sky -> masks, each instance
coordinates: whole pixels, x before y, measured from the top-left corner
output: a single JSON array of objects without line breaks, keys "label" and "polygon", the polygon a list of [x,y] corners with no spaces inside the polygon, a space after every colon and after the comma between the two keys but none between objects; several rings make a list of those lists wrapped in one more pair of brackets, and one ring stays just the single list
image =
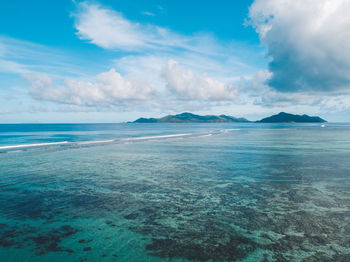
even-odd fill
[{"label": "sky", "polygon": [[203,114],[224,114],[256,120],[282,111],[297,114],[317,115],[334,122],[350,122],[350,48],[350,0],[206,0],[202,1],[136,0],[132,1],[112,0],[87,1],[69,0],[35,0],[31,1],[13,0],[1,3],[0,16],[0,123],[107,122],[133,121],[139,117],[157,117],[184,112]]}]

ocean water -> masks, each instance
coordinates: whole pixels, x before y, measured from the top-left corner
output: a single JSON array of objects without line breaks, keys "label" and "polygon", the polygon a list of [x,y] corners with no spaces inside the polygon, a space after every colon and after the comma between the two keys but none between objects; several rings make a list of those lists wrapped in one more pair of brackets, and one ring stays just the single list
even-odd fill
[{"label": "ocean water", "polygon": [[318,124],[57,124],[51,125],[22,124],[18,125],[0,125],[0,261],[37,261],[64,262],[77,261],[175,261],[350,261],[350,124],[326,124],[325,128]]}]

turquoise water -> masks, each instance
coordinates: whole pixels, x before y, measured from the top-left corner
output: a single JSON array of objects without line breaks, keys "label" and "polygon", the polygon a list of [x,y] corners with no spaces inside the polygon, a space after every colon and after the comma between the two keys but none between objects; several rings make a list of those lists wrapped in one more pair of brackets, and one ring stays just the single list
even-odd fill
[{"label": "turquoise water", "polygon": [[108,124],[78,125],[0,125],[0,261],[7,261],[219,261],[350,261],[350,124],[326,124],[325,128],[318,124]]}]

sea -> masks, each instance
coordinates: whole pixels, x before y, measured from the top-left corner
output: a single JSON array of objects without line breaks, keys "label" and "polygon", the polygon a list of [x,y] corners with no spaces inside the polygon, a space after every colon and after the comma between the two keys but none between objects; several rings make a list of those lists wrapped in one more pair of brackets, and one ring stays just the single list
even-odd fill
[{"label": "sea", "polygon": [[283,124],[239,123],[123,123],[115,124],[0,124],[0,261],[70,262],[99,261],[157,262],[166,261],[243,261],[247,262],[286,261],[350,261],[350,124],[344,123]]}]

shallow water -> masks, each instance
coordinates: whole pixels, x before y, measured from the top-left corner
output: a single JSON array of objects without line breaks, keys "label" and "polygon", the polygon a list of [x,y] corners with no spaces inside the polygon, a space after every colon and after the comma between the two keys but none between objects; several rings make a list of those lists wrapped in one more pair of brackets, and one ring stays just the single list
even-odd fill
[{"label": "shallow water", "polygon": [[92,125],[0,125],[0,255],[3,261],[211,261],[350,261],[350,124],[327,124],[325,128],[317,124],[109,124]]}]

